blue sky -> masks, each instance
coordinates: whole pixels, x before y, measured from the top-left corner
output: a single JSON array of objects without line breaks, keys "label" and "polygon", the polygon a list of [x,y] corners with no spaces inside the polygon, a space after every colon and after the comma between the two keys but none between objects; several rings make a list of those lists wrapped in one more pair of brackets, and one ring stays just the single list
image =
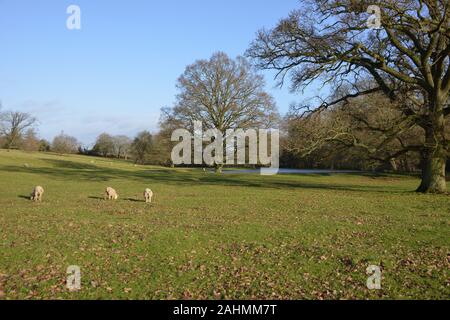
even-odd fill
[{"label": "blue sky", "polygon": [[[203,0],[167,0],[163,1],[143,0],[115,1],[97,0],[0,0],[0,99],[4,108],[30,112],[39,117],[39,135],[49,140],[62,131],[76,137],[86,145],[91,144],[99,133],[124,134],[131,136],[142,130],[156,131],[160,107],[173,105],[176,92],[176,80],[183,72],[186,66],[201,58],[209,58],[215,51],[223,51],[233,57],[243,54],[259,29],[274,26],[280,19],[299,6],[299,0],[270,1],[266,0],[229,0],[225,1]],[[299,95],[290,94],[287,88],[277,89],[271,72],[265,72],[268,90],[275,98],[280,111],[286,112],[291,102],[304,99]],[[81,9],[81,30],[70,30],[66,29],[67,7],[76,3]]]}]

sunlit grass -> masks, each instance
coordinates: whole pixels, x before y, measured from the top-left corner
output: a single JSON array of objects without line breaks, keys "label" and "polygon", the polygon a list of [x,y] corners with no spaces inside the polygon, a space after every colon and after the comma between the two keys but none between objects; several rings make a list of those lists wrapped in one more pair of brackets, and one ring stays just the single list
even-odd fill
[{"label": "sunlit grass", "polygon": [[[254,175],[216,175],[197,170],[136,166],[128,162],[86,157],[0,151],[0,295],[8,299],[22,298],[41,299],[57,298],[74,299],[160,299],[164,298],[209,299],[245,299],[424,298],[448,298],[450,293],[449,272],[450,234],[450,198],[446,196],[418,195],[412,192],[420,181],[412,177],[338,174],[334,175],[284,175],[269,177]],[[72,294],[65,288],[66,270],[69,265],[80,265],[82,274],[82,290]],[[366,269],[370,264],[383,267],[382,290],[374,292],[366,288]],[[27,198],[35,185],[42,185],[46,191],[43,203],[32,203]],[[117,202],[103,201],[104,188],[113,186],[121,196]],[[141,193],[148,186],[155,192],[154,204],[147,205]]]}]

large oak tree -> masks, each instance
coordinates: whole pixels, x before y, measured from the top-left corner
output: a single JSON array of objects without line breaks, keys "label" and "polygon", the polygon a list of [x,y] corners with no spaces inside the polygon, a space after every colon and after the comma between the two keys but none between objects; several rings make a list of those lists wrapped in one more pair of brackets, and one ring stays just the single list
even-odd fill
[{"label": "large oak tree", "polygon": [[[391,1],[339,0],[312,0],[303,2],[302,9],[292,13],[272,30],[262,30],[248,51],[248,55],[256,59],[260,68],[277,70],[281,85],[287,75],[291,77],[293,90],[302,89],[317,81],[334,86],[338,91],[341,86],[352,85],[352,90],[337,99],[322,96],[323,102],[316,110],[321,110],[359,96],[382,92],[394,102],[405,119],[420,127],[424,137],[420,152],[423,156],[422,182],[417,191],[423,192],[440,193],[447,192],[445,176],[445,166],[450,146],[445,134],[446,117],[450,114],[449,100],[450,82],[449,56],[450,52],[450,5],[448,0],[401,0]],[[363,79],[368,79],[374,86],[362,89],[356,84]],[[418,150],[419,145],[404,145],[404,152]]]},{"label": "large oak tree", "polygon": [[178,80],[177,86],[179,90],[176,104],[172,111],[173,117],[186,125],[192,125],[194,121],[201,121],[207,129],[217,129],[224,133],[227,129],[267,127],[277,114],[273,99],[264,89],[264,80],[262,76],[256,73],[252,67],[242,56],[234,60],[230,58],[224,53],[218,51],[208,60],[199,60],[187,67],[185,71]]},{"label": "large oak tree", "polygon": [[[179,92],[175,106],[164,110],[163,121],[166,125],[170,123],[191,130],[195,121],[202,122],[204,129],[216,129],[225,135],[227,130],[234,129],[265,129],[270,128],[279,118],[273,98],[264,90],[265,82],[262,76],[242,57],[232,59],[222,52],[217,52],[209,60],[199,60],[187,67],[185,71],[180,77],[177,85]],[[216,168],[220,171],[222,164],[216,164]]]}]

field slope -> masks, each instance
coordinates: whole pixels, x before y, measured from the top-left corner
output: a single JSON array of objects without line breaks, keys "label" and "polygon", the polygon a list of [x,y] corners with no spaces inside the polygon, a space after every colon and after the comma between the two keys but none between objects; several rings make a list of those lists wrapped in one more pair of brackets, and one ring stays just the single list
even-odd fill
[{"label": "field slope", "polygon": [[[268,177],[253,175],[228,175],[218,176],[198,170],[184,170],[139,166],[124,162],[86,157],[0,151],[0,299],[26,298],[31,299],[202,299],[341,299],[433,298],[448,299],[450,295],[450,197],[414,194],[419,181],[412,177],[357,175],[287,175]],[[370,292],[366,286],[366,268],[370,265],[382,266],[383,271],[382,290]],[[70,293],[65,287],[67,266],[79,265],[82,275],[82,291]],[[43,203],[31,203],[28,198],[34,185],[42,185],[46,191]],[[121,196],[117,202],[103,201],[103,191],[108,186],[114,187]],[[150,205],[143,203],[142,192],[148,186],[155,192],[155,203]]]}]

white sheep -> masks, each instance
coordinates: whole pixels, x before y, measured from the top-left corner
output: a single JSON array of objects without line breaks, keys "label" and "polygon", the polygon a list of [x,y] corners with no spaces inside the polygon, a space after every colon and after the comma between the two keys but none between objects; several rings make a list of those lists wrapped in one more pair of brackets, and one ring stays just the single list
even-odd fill
[{"label": "white sheep", "polygon": [[146,203],[151,203],[152,201],[153,193],[151,189],[147,188],[144,192],[144,196]]},{"label": "white sheep", "polygon": [[31,196],[30,200],[34,201],[38,202],[37,201],[41,202],[42,201],[42,197],[44,193],[44,191],[43,187],[39,186],[36,186],[31,194]]},{"label": "white sheep", "polygon": [[116,191],[116,190],[110,187],[109,186],[106,190],[105,195],[105,199],[110,200],[117,200],[119,196]]}]

